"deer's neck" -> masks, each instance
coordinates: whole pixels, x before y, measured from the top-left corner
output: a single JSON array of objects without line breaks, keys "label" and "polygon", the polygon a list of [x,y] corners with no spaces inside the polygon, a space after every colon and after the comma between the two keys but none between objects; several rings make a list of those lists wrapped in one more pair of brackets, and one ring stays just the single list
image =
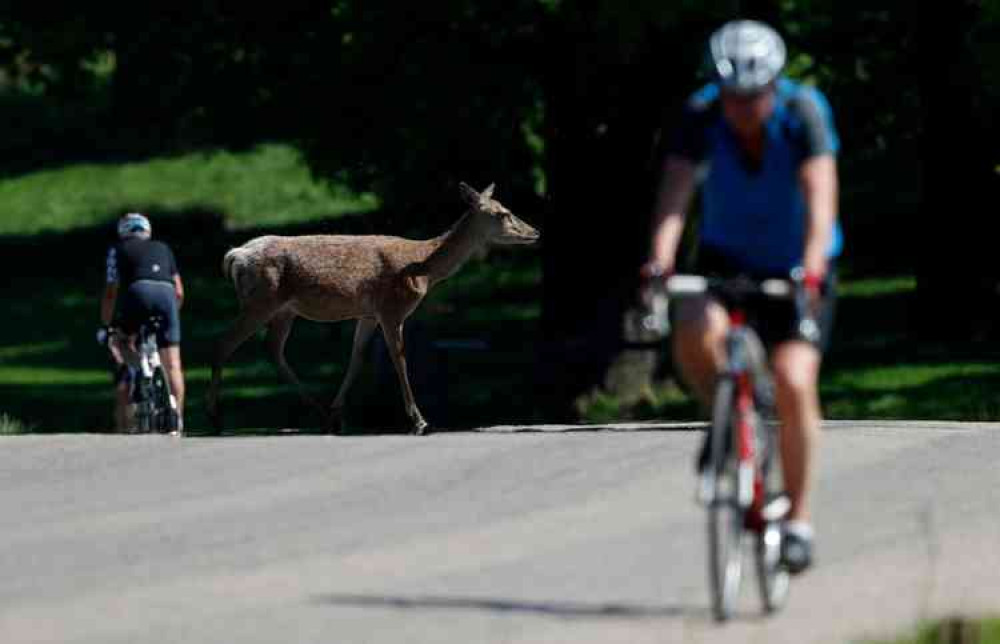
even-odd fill
[{"label": "deer's neck", "polygon": [[485,243],[485,237],[471,211],[464,215],[451,229],[442,235],[430,241],[433,249],[424,263],[425,270],[432,284],[448,278],[460,269]]}]

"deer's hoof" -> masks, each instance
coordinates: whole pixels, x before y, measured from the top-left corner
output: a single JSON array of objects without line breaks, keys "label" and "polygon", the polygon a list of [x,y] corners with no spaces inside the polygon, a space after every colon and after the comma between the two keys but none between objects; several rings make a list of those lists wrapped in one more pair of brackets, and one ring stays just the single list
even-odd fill
[{"label": "deer's hoof", "polygon": [[428,423],[422,419],[414,426],[411,432],[413,435],[422,436],[427,435],[432,431]]}]

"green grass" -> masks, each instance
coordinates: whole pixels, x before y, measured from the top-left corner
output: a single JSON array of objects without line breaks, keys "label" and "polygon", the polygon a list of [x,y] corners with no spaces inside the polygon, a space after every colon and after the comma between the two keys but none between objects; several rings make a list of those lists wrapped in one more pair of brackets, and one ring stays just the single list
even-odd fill
[{"label": "green grass", "polygon": [[[839,288],[837,320],[831,348],[826,357],[821,378],[821,394],[825,417],[833,419],[923,419],[969,421],[1000,421],[1000,353],[996,347],[957,341],[944,346],[920,340],[912,326],[911,305],[917,283],[911,275],[846,281]],[[656,384],[634,401],[625,401],[600,392],[593,392],[579,404],[585,417],[596,422],[627,418],[643,420],[660,418],[685,419],[700,414],[698,407],[671,378]]]},{"label": "green grass", "polygon": [[[176,248],[188,292],[184,318],[184,358],[189,389],[188,427],[206,427],[202,404],[214,344],[236,314],[236,301],[217,264],[225,249],[254,235],[328,226],[348,231],[366,224],[353,214],[374,208],[374,200],[312,182],[299,156],[289,147],[266,145],[238,155],[222,151],[119,165],[79,165],[0,180],[0,260],[16,278],[5,285],[5,314],[0,319],[0,394],[7,431],[75,431],[107,429],[111,416],[111,392],[105,352],[94,341],[108,223],[125,207],[142,206],[176,216],[177,226],[160,228]],[[493,250],[485,262],[474,261],[434,290],[407,324],[411,377],[424,414],[443,427],[550,420],[547,392],[534,381],[540,353],[541,259],[537,249]],[[825,364],[821,386],[826,415],[831,418],[999,420],[1000,356],[995,347],[927,344],[916,337],[910,312],[916,280],[905,276],[847,281],[841,285],[835,336]],[[317,426],[319,419],[303,414],[292,389],[279,383],[259,338],[245,344],[227,367],[224,393],[229,427]],[[287,356],[314,394],[331,398],[347,364],[354,325],[297,322],[289,342]],[[597,390],[576,401],[580,418],[601,422],[629,419],[688,420],[698,415],[697,407],[671,376],[669,356],[663,353],[664,379],[625,400]],[[350,399],[346,420],[358,432],[405,425],[398,385],[389,362],[375,346]],[[205,211],[223,215],[227,228],[188,229]],[[439,348],[438,342],[450,340],[484,341],[489,350]],[[39,253],[62,258],[61,264],[35,261]]]},{"label": "green grass", "polygon": [[8,435],[21,434],[30,432],[33,428],[18,419],[11,416],[5,413],[0,413],[0,435]]},{"label": "green grass", "polygon": [[291,147],[271,143],[244,153],[217,151],[125,164],[83,164],[39,172],[0,181],[0,201],[3,205],[3,215],[0,219],[0,235],[29,235],[45,231],[58,232],[101,225],[128,209],[180,212],[196,209],[225,213],[229,224],[235,227],[289,224],[347,213],[369,212],[378,205],[371,195],[357,195],[314,181],[298,153]]},{"label": "green grass", "polygon": [[979,619],[951,618],[923,625],[915,629],[913,634],[906,635],[892,640],[870,641],[865,644],[1000,644],[1000,618]]},{"label": "green grass", "polygon": [[[511,398],[531,398],[530,367],[534,354],[540,276],[537,253],[506,251],[470,265],[432,294],[408,323],[411,380],[425,415],[447,428],[496,422],[498,410],[509,406]],[[94,262],[75,276],[23,278],[11,284],[8,293],[11,303],[0,327],[0,397],[8,413],[41,432],[106,431],[111,421],[111,386],[105,351],[94,341],[101,264],[99,251]],[[214,343],[237,312],[231,286],[219,275],[214,256],[205,265],[193,263],[185,276],[189,296],[182,313],[184,324],[183,354],[188,390],[188,427],[197,430],[208,426],[202,402],[210,376],[209,365]],[[248,341],[225,368],[224,401],[228,428],[318,427],[319,420],[302,410],[292,389],[279,382],[260,337]],[[353,323],[322,324],[299,320],[293,330],[286,356],[315,395],[331,398],[347,366]],[[390,365],[374,345],[349,401],[347,423],[358,432],[405,427],[400,390]],[[437,340],[476,340],[488,343],[490,351],[434,349]],[[504,413],[504,418],[527,420],[524,409]]]}]

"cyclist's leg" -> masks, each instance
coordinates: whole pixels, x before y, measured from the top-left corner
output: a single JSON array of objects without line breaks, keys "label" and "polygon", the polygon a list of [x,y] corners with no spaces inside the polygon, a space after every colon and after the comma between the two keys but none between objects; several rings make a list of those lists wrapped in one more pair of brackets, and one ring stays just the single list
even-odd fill
[{"label": "cyclist's leg", "polygon": [[166,283],[146,286],[145,295],[150,312],[160,318],[160,325],[157,335],[157,341],[160,358],[167,376],[171,391],[176,400],[178,416],[183,427],[186,393],[180,347],[181,343],[181,328],[179,310],[176,296],[172,287]]},{"label": "cyclist's leg", "polygon": [[178,416],[183,420],[184,414],[185,386],[180,349],[180,345],[174,345],[170,346],[162,347],[159,350],[161,360],[169,381],[171,392],[176,397]]},{"label": "cyclist's leg", "polygon": [[686,298],[675,303],[673,343],[673,352],[682,376],[691,388],[705,409],[711,409],[716,379],[725,362],[725,337],[728,330],[728,317],[724,308],[718,303],[708,298]]},{"label": "cyclist's leg", "polygon": [[771,358],[775,379],[776,410],[781,424],[780,447],[786,488],[792,503],[789,521],[808,523],[810,515],[809,498],[813,475],[815,453],[822,422],[822,414],[818,386],[823,354],[828,346],[834,323],[836,298],[836,270],[831,266],[830,274],[824,288],[824,293],[816,313],[821,336],[816,345],[802,340],[798,334],[798,317],[794,307],[788,303],[773,302],[763,305],[760,315],[762,336],[772,349]]},{"label": "cyclist's leg", "polygon": [[809,499],[813,478],[813,463],[822,420],[818,388],[821,354],[816,346],[802,340],[789,340],[779,344],[773,349],[772,360],[774,373],[776,410],[782,427],[780,434],[780,449],[786,489],[791,502],[789,520],[808,522],[810,517]]},{"label": "cyclist's leg", "polygon": [[115,387],[115,431],[121,433],[128,431],[131,427],[132,418],[130,418],[129,409],[131,389],[131,381],[127,366],[123,363],[115,367],[115,372],[113,380]]},{"label": "cyclist's leg", "polygon": [[[693,391],[705,410],[711,411],[717,378],[725,363],[725,338],[729,328],[729,317],[724,307],[715,300],[705,297],[677,299],[673,306],[673,354],[685,381]],[[696,273],[708,276],[721,277],[733,276],[741,272],[738,266],[720,250],[703,244],[698,251],[698,257],[694,269]]]}]

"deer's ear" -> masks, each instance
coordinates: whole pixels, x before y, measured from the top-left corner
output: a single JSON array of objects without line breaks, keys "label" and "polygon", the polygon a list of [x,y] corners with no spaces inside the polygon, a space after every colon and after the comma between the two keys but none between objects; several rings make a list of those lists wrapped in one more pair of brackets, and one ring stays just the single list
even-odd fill
[{"label": "deer's ear", "polygon": [[491,183],[481,194],[481,196],[484,200],[492,197],[495,187],[495,183]]},{"label": "deer's ear", "polygon": [[475,205],[479,203],[480,199],[480,194],[464,182],[460,182],[459,188],[462,199],[471,205]]}]

